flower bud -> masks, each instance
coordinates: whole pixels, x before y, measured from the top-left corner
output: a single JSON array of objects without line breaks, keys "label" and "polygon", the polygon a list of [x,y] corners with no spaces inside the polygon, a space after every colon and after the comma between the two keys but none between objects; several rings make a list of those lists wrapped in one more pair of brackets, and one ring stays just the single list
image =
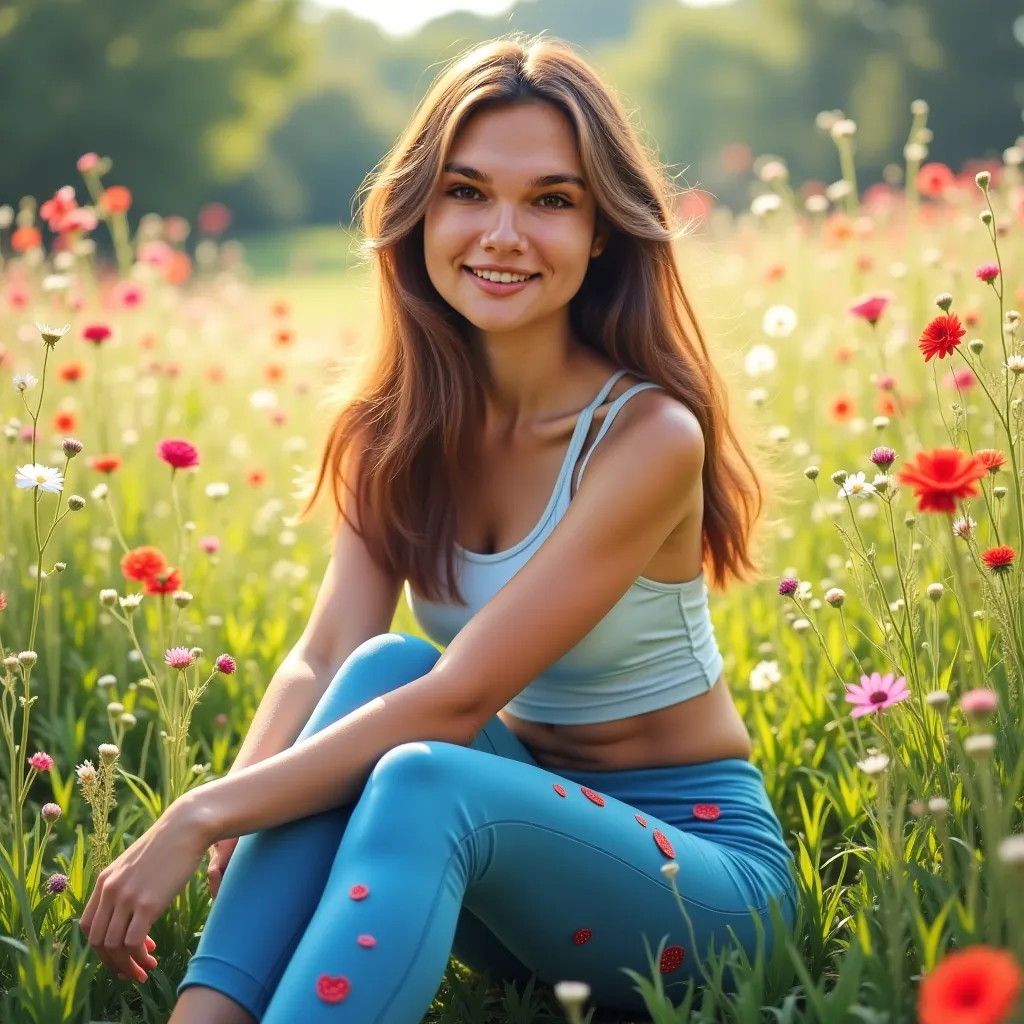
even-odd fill
[{"label": "flower bud", "polygon": [[953,301],[953,296],[947,292],[943,292],[935,297],[935,305],[947,313]]},{"label": "flower bud", "polygon": [[100,604],[106,607],[112,607],[116,605],[118,600],[118,593],[116,589],[105,588],[100,590],[99,597]]},{"label": "flower bud", "polygon": [[979,218],[984,225],[989,226],[993,223],[993,215],[991,211],[986,209],[979,214]]},{"label": "flower bud", "polygon": [[64,453],[68,459],[74,458],[76,455],[80,454],[84,447],[81,441],[71,437],[63,439],[62,448]]},{"label": "flower bud", "polygon": [[196,646],[190,649],[190,653],[193,659],[196,660],[202,657],[203,653],[203,648]]},{"label": "flower bud", "polygon": [[940,582],[933,582],[927,588],[927,597],[933,602],[938,602],[942,597],[944,593],[944,585]]},{"label": "flower bud", "polygon": [[124,707],[122,703],[116,701],[112,701],[107,704],[106,709],[109,715],[121,715],[124,711]]},{"label": "flower bud", "polygon": [[993,496],[997,499],[1001,499],[1005,498],[1008,489],[1004,486],[998,486],[993,487]]},{"label": "flower bud", "polygon": [[668,878],[671,879],[676,877],[679,871],[679,863],[673,860],[661,866],[660,870],[663,875]]},{"label": "flower bud", "polygon": [[79,511],[86,506],[86,500],[78,494],[73,494],[68,497],[67,504],[71,511]]},{"label": "flower bud", "polygon": [[937,711],[942,711],[948,706],[950,699],[948,691],[939,689],[931,691],[925,696],[925,700],[928,705]]},{"label": "flower bud", "polygon": [[904,522],[905,526],[909,528],[913,528],[916,523],[917,519],[915,515],[908,513],[905,517]]},{"label": "flower bud", "polygon": [[133,728],[137,723],[137,719],[135,715],[129,712],[123,712],[119,719],[120,723],[127,728]]},{"label": "flower bud", "polygon": [[38,654],[34,651],[22,651],[17,656],[18,660],[21,665],[28,667],[34,666],[38,659]]},{"label": "flower bud", "polygon": [[924,99],[917,99],[911,102],[911,112],[916,117],[920,117],[927,116],[929,112],[929,104]]},{"label": "flower bud", "polygon": [[1021,317],[1020,313],[1015,309],[1011,309],[1006,312],[1005,317],[1006,322],[1012,326],[1015,326],[1020,321]]},{"label": "flower bud", "polygon": [[591,994],[590,986],[584,982],[564,980],[555,983],[554,988],[555,996],[562,1005],[568,1009],[581,1009]]},{"label": "flower bud", "polygon": [[834,607],[841,607],[845,600],[845,592],[839,588],[830,588],[825,595],[825,599],[830,606]]},{"label": "flower bud", "polygon": [[114,744],[105,743],[99,745],[98,750],[102,765],[112,765],[119,755],[120,751],[118,746]]},{"label": "flower bud", "polygon": [[818,478],[820,471],[819,467],[813,465],[807,467],[804,471],[805,477],[812,481]]},{"label": "flower bud", "polygon": [[995,735],[990,733],[977,733],[966,737],[963,744],[965,753],[974,759],[979,761],[987,759],[995,749],[996,741]]},{"label": "flower bud", "polygon": [[61,807],[57,804],[52,802],[48,802],[43,805],[40,812],[43,820],[51,824],[59,819],[62,813]]},{"label": "flower bud", "polygon": [[180,608],[184,608],[193,600],[193,596],[190,592],[182,590],[173,591],[172,598],[175,605]]},{"label": "flower bud", "polygon": [[968,347],[971,352],[976,355],[980,355],[984,349],[984,341],[979,338],[969,340]]},{"label": "flower bud", "polygon": [[990,171],[982,170],[977,173],[975,177],[975,181],[979,188],[985,191],[989,188],[991,177]]},{"label": "flower bud", "polygon": [[831,474],[831,479],[836,485],[841,486],[846,480],[848,475],[845,470],[840,469]]},{"label": "flower bud", "polygon": [[949,804],[947,800],[941,797],[934,797],[928,800],[928,810],[933,814],[937,815],[946,813],[949,809]]},{"label": "flower bud", "polygon": [[96,500],[103,500],[108,496],[109,488],[106,483],[101,482],[95,486],[91,492],[92,499]]},{"label": "flower bud", "polygon": [[54,564],[54,569],[53,571],[57,573],[65,571],[67,567],[65,562],[59,561]]},{"label": "flower bud", "polygon": [[19,659],[15,656],[8,656],[3,659],[3,663],[5,668],[12,671],[19,666]]}]

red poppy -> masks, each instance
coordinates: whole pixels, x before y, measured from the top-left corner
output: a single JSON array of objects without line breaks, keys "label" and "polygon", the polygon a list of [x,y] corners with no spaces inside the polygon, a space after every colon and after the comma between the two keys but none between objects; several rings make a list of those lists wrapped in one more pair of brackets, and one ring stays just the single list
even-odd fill
[{"label": "red poppy", "polygon": [[16,229],[11,236],[11,247],[14,252],[23,252],[42,245],[42,235],[38,228],[31,226],[24,226]]},{"label": "red poppy", "polygon": [[75,362],[66,363],[59,367],[58,374],[59,378],[64,381],[72,382],[80,380],[84,374],[84,367],[81,363]]},{"label": "red poppy", "polygon": [[274,337],[275,344],[281,347],[286,347],[291,345],[295,338],[294,331],[284,328],[276,330]]},{"label": "red poppy", "polygon": [[990,473],[995,474],[1008,461],[1006,456],[1000,449],[980,449],[975,452],[975,457],[981,460]]},{"label": "red poppy", "polygon": [[108,453],[90,457],[89,464],[91,468],[104,473],[111,473],[122,467],[122,459],[118,454]]},{"label": "red poppy", "polygon": [[76,430],[77,424],[77,417],[72,413],[66,411],[62,412],[58,411],[54,416],[53,421],[53,428],[55,432],[62,433],[70,433]]},{"label": "red poppy", "polygon": [[936,355],[941,359],[951,354],[960,343],[965,333],[957,314],[945,313],[934,318],[926,327],[918,343],[920,349],[925,357],[925,362],[930,361]]},{"label": "red poppy", "polygon": [[991,548],[982,553],[981,558],[983,563],[990,571],[998,573],[1009,572],[1016,557],[1016,552],[1012,547],[1004,545],[997,547]]},{"label": "red poppy", "polygon": [[947,955],[921,982],[918,995],[918,1024],[1005,1024],[1013,1014],[1022,983],[1022,972],[1013,953],[1008,950],[978,945]]},{"label": "red poppy", "polygon": [[830,411],[832,418],[838,422],[844,422],[848,420],[855,414],[856,410],[855,400],[851,396],[840,395],[832,400]]},{"label": "red poppy", "polygon": [[941,448],[926,452],[916,452],[913,461],[905,465],[898,473],[898,481],[912,487],[918,502],[918,511],[955,512],[956,500],[981,495],[976,483],[989,471],[981,460],[954,448]]},{"label": "red poppy", "polygon": [[981,319],[981,311],[975,307],[974,307],[964,311],[964,323],[968,326],[977,326]]},{"label": "red poppy", "polygon": [[168,563],[166,557],[160,549],[149,545],[145,545],[130,550],[121,558],[120,565],[121,570],[126,579],[143,581],[166,568]]},{"label": "red poppy", "polygon": [[146,578],[143,582],[144,593],[153,595],[170,593],[182,589],[183,581],[181,571],[176,568],[167,567]]}]

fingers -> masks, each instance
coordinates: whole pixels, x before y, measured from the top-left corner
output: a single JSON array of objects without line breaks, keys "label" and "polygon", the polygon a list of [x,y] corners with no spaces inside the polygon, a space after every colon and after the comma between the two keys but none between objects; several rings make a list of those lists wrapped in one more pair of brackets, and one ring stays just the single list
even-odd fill
[{"label": "fingers", "polygon": [[[121,902],[115,908],[110,918],[110,922],[101,940],[101,945],[93,944],[98,953],[102,950],[104,960],[121,976],[139,981],[146,981],[147,975],[133,958],[126,941],[126,934],[133,917],[133,909],[129,903]],[[147,955],[140,941],[137,951],[141,957]]]},{"label": "fingers", "polygon": [[141,982],[148,979],[144,968],[152,969],[159,962],[150,954],[156,947],[155,941],[146,934],[153,918],[128,898],[117,894],[107,883],[107,874],[101,873],[88,904],[80,920],[80,926],[98,958],[119,977]]},{"label": "fingers", "polygon": [[147,940],[146,932],[149,925],[146,915],[137,910],[134,914],[126,931],[124,939],[124,947],[133,961],[139,968],[142,975],[141,981],[145,981],[147,976],[143,967],[151,969],[157,965],[157,960],[148,951],[148,943],[153,940]]},{"label": "fingers", "polygon": [[212,867],[207,871],[208,880],[208,884],[211,895],[215,898],[219,889],[222,876],[220,871]]}]

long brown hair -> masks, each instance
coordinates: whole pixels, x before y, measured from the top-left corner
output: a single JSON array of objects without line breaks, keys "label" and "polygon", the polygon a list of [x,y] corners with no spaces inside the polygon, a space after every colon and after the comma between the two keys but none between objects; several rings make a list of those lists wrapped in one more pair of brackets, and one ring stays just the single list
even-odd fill
[{"label": "long brown hair", "polygon": [[[364,539],[373,560],[431,601],[445,598],[439,567],[443,556],[450,598],[465,604],[453,569],[458,514],[453,497],[468,480],[482,432],[488,368],[462,317],[437,294],[426,271],[423,249],[423,217],[441,174],[445,156],[461,126],[481,106],[540,100],[556,105],[573,125],[583,172],[611,233],[601,258],[593,260],[570,306],[570,326],[581,341],[635,375],[658,384],[687,406],[700,422],[705,442],[703,540],[711,584],[723,589],[729,578],[749,579],[760,571],[751,554],[752,532],[765,502],[767,451],[757,471],[743,448],[760,447],[754,438],[740,439],[728,411],[727,390],[713,363],[679,276],[671,243],[685,229],[672,226],[676,192],[664,168],[638,136],[619,98],[566,42],[552,37],[522,38],[518,33],[480,44],[451,61],[434,80],[398,141],[363,185],[367,192],[362,211],[363,251],[379,273],[380,337],[333,392],[340,405],[329,432],[314,488],[296,522],[308,517],[329,475],[334,503],[334,529],[344,517]],[[342,500],[342,486],[356,498],[359,522],[354,524]],[[361,457],[355,492],[346,472],[355,453]]]}]

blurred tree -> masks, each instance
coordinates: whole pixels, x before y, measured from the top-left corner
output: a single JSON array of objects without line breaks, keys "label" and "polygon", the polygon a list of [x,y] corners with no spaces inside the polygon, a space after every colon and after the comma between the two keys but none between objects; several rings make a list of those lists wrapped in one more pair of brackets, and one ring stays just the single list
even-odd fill
[{"label": "blurred tree", "polygon": [[302,68],[304,42],[298,15],[299,0],[181,0],[146,3],[120,0],[17,0],[0,8],[0,134],[6,142],[0,168],[0,201],[15,203],[26,193],[43,200],[64,184],[81,185],[74,164],[80,155],[91,150],[114,160],[109,182],[127,185],[135,195],[134,211],[191,214],[209,197],[214,183],[239,177],[260,160],[267,130],[289,111],[291,85]]}]

